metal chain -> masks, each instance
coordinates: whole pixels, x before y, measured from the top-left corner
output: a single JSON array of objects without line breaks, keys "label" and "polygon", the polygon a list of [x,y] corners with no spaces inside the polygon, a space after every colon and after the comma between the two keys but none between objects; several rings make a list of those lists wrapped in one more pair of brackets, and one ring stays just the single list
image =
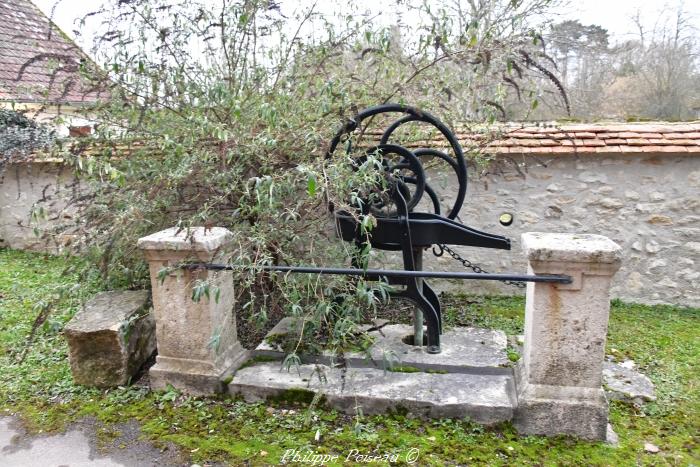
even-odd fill
[{"label": "metal chain", "polygon": [[[475,273],[489,273],[481,267],[473,263],[469,260],[460,256],[456,251],[444,244],[438,244],[439,252],[433,246],[433,254],[438,257],[442,256],[443,252],[447,252],[451,257],[462,264],[467,269],[471,269]],[[526,287],[526,282],[506,280],[503,283],[522,289]]]}]

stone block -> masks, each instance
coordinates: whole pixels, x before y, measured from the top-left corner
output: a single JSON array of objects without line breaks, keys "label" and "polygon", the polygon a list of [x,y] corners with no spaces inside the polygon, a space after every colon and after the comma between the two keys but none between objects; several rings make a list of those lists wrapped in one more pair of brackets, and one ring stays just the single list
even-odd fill
[{"label": "stone block", "polygon": [[526,435],[569,435],[591,440],[605,440],[607,436],[608,414],[608,404],[603,391],[599,389],[560,385],[556,386],[529,384],[523,384],[524,379],[521,373],[516,371],[517,397],[517,408],[514,415],[513,422],[519,433]]},{"label": "stone block", "polygon": [[128,384],[142,365],[156,349],[155,330],[155,322],[148,306],[149,296],[148,291],[112,291],[99,293],[86,303],[83,309],[77,313],[65,327],[63,332],[68,342],[70,363],[74,381],[78,384],[100,387],[111,387]]},{"label": "stone block", "polygon": [[607,397],[611,399],[624,400],[640,404],[644,402],[656,400],[654,385],[648,377],[630,367],[625,365],[624,363],[633,363],[629,361],[620,364],[615,362],[605,361],[603,369],[603,378]]},{"label": "stone block", "polygon": [[[227,229],[220,227],[215,227],[208,229],[201,227],[196,227],[189,229],[172,227],[139,239],[137,245],[141,249],[146,251],[146,255],[158,256],[158,252],[181,252],[188,253],[192,256],[200,256],[195,253],[204,253],[204,258],[209,259],[219,250],[227,245],[233,238],[233,234]],[[181,256],[176,254],[173,256]]]},{"label": "stone block", "polygon": [[600,235],[581,234],[537,233],[525,233],[522,240],[524,253],[530,261],[564,262],[583,263],[613,263],[618,264],[621,260],[621,248],[608,238]]}]

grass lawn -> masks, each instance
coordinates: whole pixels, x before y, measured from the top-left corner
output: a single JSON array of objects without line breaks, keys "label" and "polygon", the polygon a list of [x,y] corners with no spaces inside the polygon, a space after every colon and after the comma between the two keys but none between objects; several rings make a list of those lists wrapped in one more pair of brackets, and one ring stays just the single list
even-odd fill
[{"label": "grass lawn", "polygon": [[[78,281],[74,274],[61,275],[67,260],[38,254],[0,250],[0,411],[18,414],[32,431],[63,430],[71,421],[90,415],[102,422],[101,436],[117,436],[115,423],[133,418],[141,424],[144,436],[156,442],[171,442],[182,447],[194,462],[221,461],[236,465],[278,464],[286,449],[346,455],[354,448],[361,453],[398,453],[400,464],[411,447],[421,450],[417,465],[700,465],[700,310],[665,306],[643,306],[613,302],[607,353],[633,359],[656,385],[658,400],[641,408],[613,401],[609,418],[621,441],[618,448],[566,438],[519,437],[509,424],[487,428],[462,420],[418,420],[407,414],[350,417],[333,411],[292,404],[249,404],[230,398],[192,398],[173,391],[154,393],[139,385],[102,392],[73,385],[67,360],[67,348],[60,331],[82,302],[97,290],[92,283]],[[512,334],[521,331],[523,316],[523,300],[519,298],[450,297],[447,301],[445,323],[496,327]],[[653,443],[660,448],[659,454],[645,453],[644,443]]]}]

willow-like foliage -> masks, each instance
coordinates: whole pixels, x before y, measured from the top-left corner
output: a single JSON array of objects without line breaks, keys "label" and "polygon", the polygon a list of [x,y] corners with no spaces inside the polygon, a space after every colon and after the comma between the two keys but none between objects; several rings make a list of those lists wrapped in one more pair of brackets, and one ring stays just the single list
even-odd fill
[{"label": "willow-like foliage", "polygon": [[[224,226],[236,233],[236,252],[230,262],[254,267],[263,264],[309,264],[344,265],[354,251],[335,237],[328,206],[351,208],[357,194],[383,176],[371,162],[356,170],[342,150],[326,161],[327,143],[343,121],[365,106],[389,102],[405,103],[431,111],[448,123],[480,132],[499,119],[527,117],[506,115],[502,104],[510,92],[537,105],[537,78],[557,79],[547,60],[540,60],[542,46],[537,23],[551,3],[547,0],[399,1],[382,5],[382,11],[364,13],[364,1],[318,3],[264,0],[133,0],[113,2],[84,19],[102,25],[94,50],[95,68],[85,67],[85,75],[111,91],[112,99],[94,109],[100,122],[99,135],[88,143],[64,151],[91,187],[77,202],[82,238],[75,246],[91,259],[90,273],[100,273],[107,287],[135,287],[147,284],[147,271],[135,241],[140,237],[171,226]],[[236,274],[237,303],[251,322],[265,323],[284,315],[305,316],[311,342],[340,348],[358,340],[356,323],[371,316],[386,290],[343,278],[281,277],[244,270]],[[485,158],[480,149],[489,141],[487,137],[468,149],[474,159]],[[421,127],[411,127],[400,138],[425,138]],[[207,284],[198,284],[198,299],[208,295]]]}]

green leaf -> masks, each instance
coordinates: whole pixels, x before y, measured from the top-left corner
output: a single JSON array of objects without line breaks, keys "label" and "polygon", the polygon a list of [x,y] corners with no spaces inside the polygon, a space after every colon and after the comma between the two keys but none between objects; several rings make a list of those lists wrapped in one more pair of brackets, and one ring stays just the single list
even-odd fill
[{"label": "green leaf", "polygon": [[312,197],[315,196],[316,192],[316,179],[315,174],[311,173],[310,173],[308,177],[307,188],[308,195]]},{"label": "green leaf", "polygon": [[221,342],[221,331],[218,327],[212,335],[209,340],[207,344],[207,347],[213,350],[215,351],[213,352],[218,352]]},{"label": "green leaf", "polygon": [[192,297],[191,297],[194,302],[199,302],[202,297],[210,298],[210,286],[208,283],[198,280],[192,289]]}]

